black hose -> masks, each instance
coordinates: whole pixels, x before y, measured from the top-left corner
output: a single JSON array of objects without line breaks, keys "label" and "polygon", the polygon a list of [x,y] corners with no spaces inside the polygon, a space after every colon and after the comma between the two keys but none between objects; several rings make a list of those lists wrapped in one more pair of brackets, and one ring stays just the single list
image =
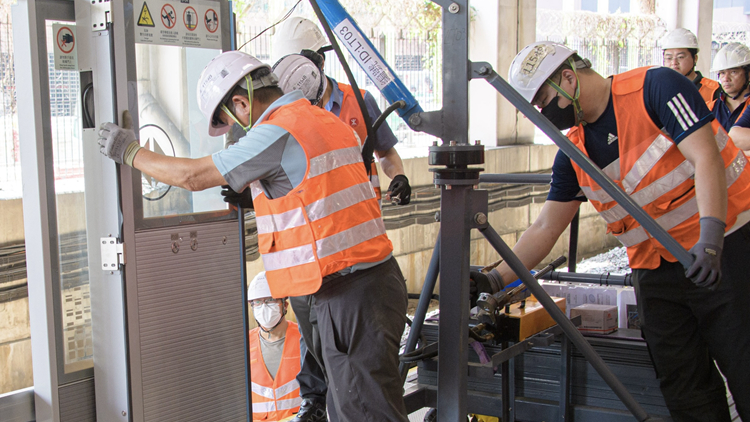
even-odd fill
[{"label": "black hose", "polygon": [[383,112],[376,120],[373,124],[373,129],[372,127],[373,132],[376,132],[389,115],[394,111],[402,108],[406,106],[406,102],[403,100],[399,100],[388,106]]},{"label": "black hose", "polygon": [[82,116],[83,120],[84,128],[95,128],[95,122],[94,117],[91,113],[88,106],[88,97],[90,92],[93,93],[93,82],[89,82],[85,87],[82,94]]},{"label": "black hose", "polygon": [[327,36],[340,62],[353,89],[354,94],[361,111],[367,131],[367,138],[363,141],[362,156],[367,174],[371,175],[371,165],[373,158],[374,146],[376,142],[376,135],[372,128],[372,122],[368,112],[362,95],[349,66],[331,29],[316,0],[310,0],[311,5]]}]

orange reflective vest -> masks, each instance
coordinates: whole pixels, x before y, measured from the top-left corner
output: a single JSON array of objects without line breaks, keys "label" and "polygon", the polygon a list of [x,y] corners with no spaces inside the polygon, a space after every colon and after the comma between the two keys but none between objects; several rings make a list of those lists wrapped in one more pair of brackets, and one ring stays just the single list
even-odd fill
[{"label": "orange reflective vest", "polygon": [[[367,137],[367,129],[363,115],[355,96],[353,88],[349,85],[338,82],[338,88],[342,91],[343,95],[339,117],[342,121],[350,125],[355,131],[360,138],[360,140],[364,143]],[[371,164],[370,180],[376,193],[379,204],[383,195],[382,194],[375,159]],[[360,90],[362,97],[364,98],[366,91]],[[373,116],[376,118],[379,116]]]},{"label": "orange reflective vest", "polygon": [[392,251],[392,245],[387,236],[375,194],[363,168],[360,147],[352,130],[330,113],[312,105],[303,98],[275,110],[261,124],[272,124],[287,130],[299,143],[306,155],[307,167],[303,181],[283,197],[268,199],[259,181],[251,183],[258,234],[258,243],[270,289],[274,297],[298,296],[316,293],[322,282],[322,278],[358,263],[374,263],[384,260]]},{"label": "orange reflective vest", "polygon": [[262,355],[259,336],[260,328],[251,329],[249,336],[249,344],[251,359],[251,382],[253,417],[253,421],[279,421],[298,412],[301,402],[299,387],[296,377],[300,370],[300,334],[296,323],[289,321],[284,342],[282,358],[277,372],[274,377],[269,374]]},{"label": "orange reflective vest", "polygon": [[[619,139],[619,159],[603,170],[611,178],[638,204],[676,239],[686,249],[691,248],[698,240],[700,233],[698,207],[694,187],[694,167],[680,152],[674,142],[653,123],[646,110],[643,98],[643,84],[648,68],[643,67],[614,76],[612,84],[612,98]],[[582,191],[608,224],[608,230],[626,247],[631,268],[654,269],[660,265],[660,257],[673,263],[677,260],[633,218],[588,176],[580,167],[573,163]],[[711,125],[724,163],[728,192],[727,230],[733,226],[740,212],[750,209],[750,175],[743,152],[736,147],[722,127],[715,119]],[[585,153],[583,128],[579,126],[571,130],[568,136],[575,145]],[[685,123],[692,125],[699,121],[688,109],[683,116],[692,120]]]},{"label": "orange reflective vest", "polygon": [[[709,79],[705,77],[701,76],[701,79],[698,83],[697,87],[702,97],[707,104],[712,103],[718,96],[717,90],[718,91],[722,90],[719,82]],[[712,106],[709,106],[709,109],[712,109]]]}]

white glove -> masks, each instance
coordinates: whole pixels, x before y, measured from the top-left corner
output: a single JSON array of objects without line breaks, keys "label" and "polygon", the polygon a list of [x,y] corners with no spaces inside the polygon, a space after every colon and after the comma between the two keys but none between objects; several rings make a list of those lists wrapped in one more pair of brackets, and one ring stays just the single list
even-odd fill
[{"label": "white glove", "polygon": [[122,116],[122,127],[110,122],[103,123],[100,127],[98,143],[100,147],[100,153],[120,164],[125,164],[132,166],[133,160],[136,154],[141,148],[132,129],[132,120],[129,111],[125,110]]}]

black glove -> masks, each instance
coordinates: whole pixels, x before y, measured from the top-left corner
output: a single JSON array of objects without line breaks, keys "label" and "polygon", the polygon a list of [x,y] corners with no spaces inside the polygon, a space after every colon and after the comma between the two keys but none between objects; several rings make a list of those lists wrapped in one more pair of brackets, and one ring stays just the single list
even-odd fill
[{"label": "black glove", "polygon": [[223,197],[223,201],[235,206],[241,207],[246,210],[250,209],[254,209],[252,196],[250,187],[246,188],[240,193],[235,192],[231,187],[223,184],[221,194],[224,198]]},{"label": "black glove", "polygon": [[470,271],[470,303],[471,307],[476,306],[476,302],[480,294],[485,292],[489,293],[493,293],[491,284],[487,275],[488,274],[483,273],[480,271]]},{"label": "black glove", "polygon": [[411,189],[408,179],[405,175],[396,175],[393,179],[389,186],[386,196],[387,199],[395,201],[399,205],[405,205],[410,203]]},{"label": "black glove", "polygon": [[686,272],[686,277],[690,278],[698,287],[707,288],[712,291],[719,287],[721,276],[721,256],[725,232],[726,224],[720,220],[714,217],[701,217],[700,222],[701,229],[699,241],[690,249],[690,253],[695,256],[695,260]]}]

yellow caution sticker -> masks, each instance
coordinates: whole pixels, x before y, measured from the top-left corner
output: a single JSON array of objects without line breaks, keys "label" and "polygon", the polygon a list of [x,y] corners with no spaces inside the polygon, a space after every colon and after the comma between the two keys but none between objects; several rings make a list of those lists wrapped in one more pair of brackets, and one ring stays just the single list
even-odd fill
[{"label": "yellow caution sticker", "polygon": [[140,14],[137,25],[140,26],[155,27],[154,20],[153,22],[152,16],[146,2],[144,1]]}]

